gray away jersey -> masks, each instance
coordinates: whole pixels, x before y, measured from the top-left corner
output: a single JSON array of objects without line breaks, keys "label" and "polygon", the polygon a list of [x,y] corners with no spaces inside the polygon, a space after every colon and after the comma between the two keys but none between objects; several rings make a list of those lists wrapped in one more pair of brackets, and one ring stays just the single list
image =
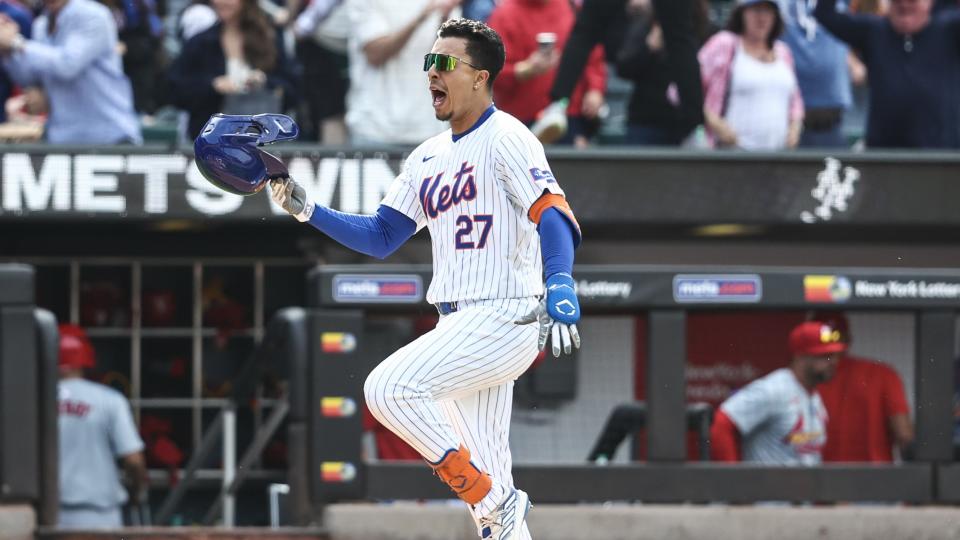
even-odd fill
[{"label": "gray away jersey", "polygon": [[821,463],[821,451],[826,441],[827,412],[817,391],[810,393],[801,385],[792,371],[786,368],[781,368],[749,384],[735,393],[722,404],[721,409],[740,430],[743,461],[774,465],[815,465]]},{"label": "gray away jersey", "polygon": [[128,495],[120,482],[116,459],[142,450],[144,446],[135,426],[129,404],[124,396],[112,388],[82,379],[69,379],[58,382],[60,459],[59,463],[60,503],[65,506],[93,506],[103,508],[111,508],[124,504]]},{"label": "gray away jersey", "polygon": [[495,111],[479,124],[454,140],[450,129],[422,143],[408,156],[399,175],[391,185],[382,203],[403,213],[416,222],[418,231],[426,226],[431,234],[433,258],[433,278],[427,294],[429,303],[487,299],[523,298],[543,294],[543,283],[539,236],[536,227],[527,214],[531,206],[545,191],[559,195],[564,195],[550,170],[542,145],[522,123],[503,111]]}]

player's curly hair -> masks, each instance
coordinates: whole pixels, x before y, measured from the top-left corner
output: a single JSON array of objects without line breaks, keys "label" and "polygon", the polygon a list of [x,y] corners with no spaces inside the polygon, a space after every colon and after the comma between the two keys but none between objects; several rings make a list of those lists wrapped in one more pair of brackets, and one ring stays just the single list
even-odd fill
[{"label": "player's curly hair", "polygon": [[502,69],[505,61],[505,49],[502,41],[498,33],[481,21],[459,18],[445,21],[440,27],[437,34],[439,38],[452,37],[458,37],[467,40],[466,51],[474,65],[489,72],[490,76],[487,81],[488,88],[492,89],[494,81]]}]

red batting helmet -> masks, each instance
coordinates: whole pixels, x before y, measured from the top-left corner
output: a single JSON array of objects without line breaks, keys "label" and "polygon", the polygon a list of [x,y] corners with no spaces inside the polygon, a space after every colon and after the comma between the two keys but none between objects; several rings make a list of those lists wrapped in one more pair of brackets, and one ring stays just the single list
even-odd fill
[{"label": "red batting helmet", "polygon": [[93,347],[89,339],[83,329],[78,326],[71,324],[61,324],[59,327],[60,336],[59,349],[59,364],[61,367],[76,368],[91,368],[95,366],[95,356]]}]

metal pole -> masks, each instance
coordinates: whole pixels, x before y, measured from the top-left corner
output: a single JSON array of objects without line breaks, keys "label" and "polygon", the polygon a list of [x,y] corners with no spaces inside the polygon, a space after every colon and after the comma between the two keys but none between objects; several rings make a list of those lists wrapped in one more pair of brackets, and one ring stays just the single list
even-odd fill
[{"label": "metal pole", "polygon": [[216,416],[212,424],[208,427],[201,440],[200,444],[191,457],[184,470],[181,479],[167,496],[160,508],[156,522],[159,525],[168,525],[174,510],[181,500],[190,486],[194,483],[197,471],[215,449],[215,444],[220,441],[223,431],[222,425],[224,421],[225,409],[221,409],[220,413]]},{"label": "metal pole", "polygon": [[686,312],[679,310],[651,310],[648,315],[647,398],[647,459],[651,462],[683,462],[686,458],[686,384],[685,380],[686,350]]},{"label": "metal pole", "polygon": [[39,380],[38,398],[41,405],[40,412],[41,423],[40,434],[40,470],[41,480],[40,499],[38,503],[38,524],[50,526],[56,525],[59,506],[59,461],[58,456],[59,440],[57,398],[58,378],[58,342],[57,321],[53,313],[37,307],[34,311],[34,325],[37,332]]},{"label": "metal pole", "polygon": [[232,403],[224,409],[223,440],[223,523],[223,527],[234,527],[235,505],[235,498],[228,488],[233,483],[236,472],[236,412]]},{"label": "metal pole", "polygon": [[915,358],[916,410],[916,439],[914,443],[915,459],[919,461],[940,462],[950,462],[953,457],[952,432],[952,407],[953,393],[956,315],[953,311],[939,310],[920,311],[917,317],[917,354]]},{"label": "metal pole", "polygon": [[291,487],[287,484],[282,484],[274,483],[269,486],[268,490],[269,494],[270,524],[271,529],[275,529],[279,528],[280,517],[279,514],[279,497],[281,494],[285,495],[289,493]]},{"label": "metal pole", "polygon": [[228,495],[232,498],[249,474],[257,457],[262,454],[263,449],[277,430],[289,409],[289,404],[285,401],[277,401],[264,426],[255,434],[253,442],[246,450],[240,460],[235,473],[231,482],[223,486],[221,492],[203,519],[202,523],[211,524],[218,512],[222,511]]}]

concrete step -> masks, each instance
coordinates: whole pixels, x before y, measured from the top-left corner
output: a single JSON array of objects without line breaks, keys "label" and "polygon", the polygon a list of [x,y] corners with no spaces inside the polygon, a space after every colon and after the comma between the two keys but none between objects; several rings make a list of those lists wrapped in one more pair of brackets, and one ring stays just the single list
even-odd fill
[{"label": "concrete step", "polygon": [[40,540],[252,540],[256,539],[275,540],[332,540],[331,536],[324,529],[316,528],[281,528],[277,529],[261,528],[238,528],[232,529],[209,527],[149,527],[145,528],[128,528],[112,531],[97,531],[63,530],[44,528],[38,530],[36,538]]},{"label": "concrete step", "polygon": [[33,540],[36,520],[36,515],[33,509],[30,505],[20,504],[5,504],[0,506],[0,540]]},{"label": "concrete step", "polygon": [[[851,505],[828,507],[767,506],[600,505],[535,505],[526,519],[533,538],[539,540],[954,540],[960,539],[960,507],[912,507],[897,505]],[[335,540],[477,540],[476,529],[465,508],[451,505],[398,503],[387,505],[365,504],[338,504],[327,507],[324,523]]]}]

